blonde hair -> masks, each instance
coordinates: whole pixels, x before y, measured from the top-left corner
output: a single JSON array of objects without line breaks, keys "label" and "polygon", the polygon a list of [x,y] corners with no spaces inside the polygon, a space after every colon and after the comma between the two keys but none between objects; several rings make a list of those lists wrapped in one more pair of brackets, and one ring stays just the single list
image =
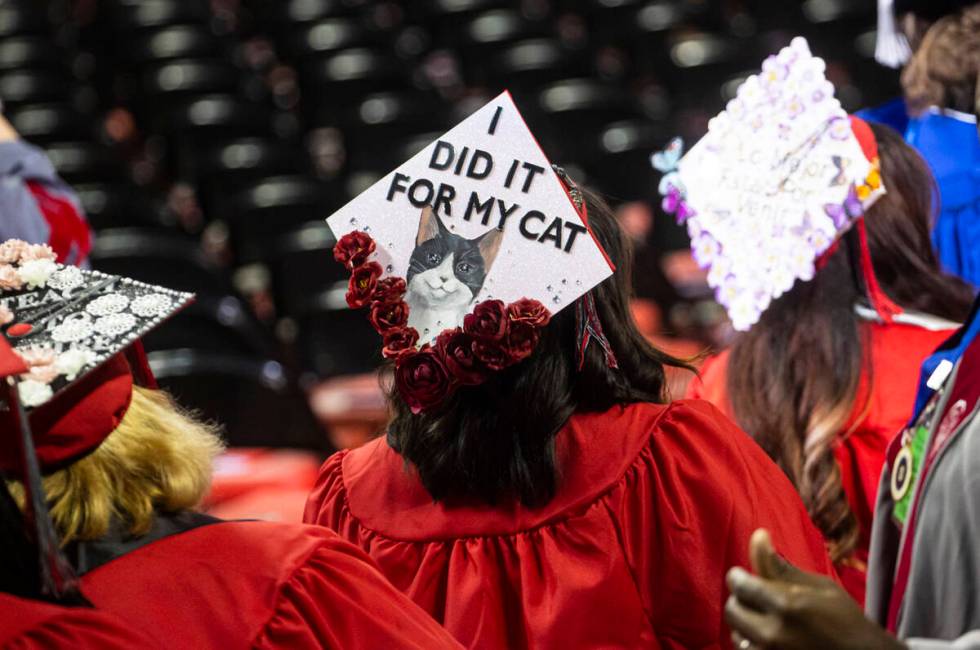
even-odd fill
[{"label": "blonde hair", "polygon": [[901,80],[908,107],[913,114],[918,114],[933,106],[952,109],[971,114],[976,110],[978,76],[980,72],[980,3],[940,19],[930,26],[921,43],[902,73]]},{"label": "blonde hair", "polygon": [[[132,535],[138,536],[149,532],[156,511],[171,513],[196,507],[210,486],[213,458],[224,449],[216,427],[199,421],[178,406],[166,392],[136,386],[133,392],[131,404],[119,425],[94,452],[67,467],[44,477],[43,486],[49,505],[52,518],[64,544],[74,541],[97,539],[106,534],[113,519],[121,522]],[[21,485],[13,485],[13,490],[20,501],[22,492]]]}]

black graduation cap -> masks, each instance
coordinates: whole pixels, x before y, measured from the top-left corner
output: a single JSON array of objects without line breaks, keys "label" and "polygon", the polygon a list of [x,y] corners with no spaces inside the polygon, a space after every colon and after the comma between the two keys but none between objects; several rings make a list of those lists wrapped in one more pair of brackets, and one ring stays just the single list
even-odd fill
[{"label": "black graduation cap", "polygon": [[[92,412],[104,407],[114,398],[127,402],[133,379],[152,379],[138,339],[193,300],[193,295],[95,271],[57,264],[47,247],[11,240],[0,244],[0,410],[0,434],[0,470],[25,484],[25,504],[22,525],[27,541],[36,548],[39,557],[36,596],[69,604],[83,602],[72,568],[62,554],[48,512],[41,483],[43,448],[46,444],[57,456],[63,445],[70,454],[96,446],[111,431],[102,431],[108,418],[74,417],[86,408],[89,391],[94,394]],[[5,488],[0,491],[0,513],[8,529],[17,515]],[[126,382],[116,382],[115,396],[96,390],[103,376],[125,377]],[[41,428],[31,426],[34,419],[43,423]]]}]

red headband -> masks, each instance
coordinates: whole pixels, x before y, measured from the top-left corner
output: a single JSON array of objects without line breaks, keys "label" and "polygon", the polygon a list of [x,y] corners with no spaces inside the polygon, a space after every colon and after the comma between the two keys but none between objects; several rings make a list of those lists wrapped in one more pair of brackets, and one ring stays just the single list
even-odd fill
[{"label": "red headband", "polygon": [[861,118],[853,115],[849,115],[851,128],[864,154],[868,160],[873,162],[879,156],[877,141],[871,128],[867,122]]},{"label": "red headband", "polygon": [[[29,419],[41,471],[47,473],[71,463],[98,447],[118,426],[129,407],[132,394],[133,376],[124,355],[120,353],[111,358],[95,370],[87,374],[43,405],[30,412]],[[17,475],[21,472],[23,462],[17,445],[3,444],[0,448],[0,471]],[[6,432],[8,438],[14,434]]]}]

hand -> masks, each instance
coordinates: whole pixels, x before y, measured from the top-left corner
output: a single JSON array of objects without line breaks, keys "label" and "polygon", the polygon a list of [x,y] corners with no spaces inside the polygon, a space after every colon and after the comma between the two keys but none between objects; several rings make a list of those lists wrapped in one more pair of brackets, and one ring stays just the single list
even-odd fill
[{"label": "hand", "polygon": [[750,542],[750,559],[755,576],[736,566],[727,573],[727,581],[731,594],[725,606],[725,618],[732,630],[733,641],[736,648],[778,648],[792,650],[905,650],[906,646],[882,629],[865,618],[861,610],[842,588],[829,578],[804,572],[786,561],[775,552],[768,532],[761,529],[754,533]]}]

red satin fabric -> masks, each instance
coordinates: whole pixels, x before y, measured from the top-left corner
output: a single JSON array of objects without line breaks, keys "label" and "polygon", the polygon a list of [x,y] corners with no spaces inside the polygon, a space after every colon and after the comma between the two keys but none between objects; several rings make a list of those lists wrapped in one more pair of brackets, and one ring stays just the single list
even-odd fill
[{"label": "red satin fabric", "polygon": [[37,202],[38,207],[48,224],[50,233],[48,243],[56,253],[58,262],[79,264],[87,258],[92,246],[92,239],[89,225],[73,203],[67,198],[56,194],[43,184],[36,181],[27,181],[26,186]]},{"label": "red satin fabric", "polygon": [[26,373],[28,369],[24,361],[13,349],[7,340],[4,336],[0,336],[0,379],[5,379],[10,376]]},{"label": "red satin fabric", "polygon": [[428,611],[468,648],[729,648],[732,643],[721,613],[727,594],[723,573],[733,565],[747,565],[748,538],[758,526],[771,529],[778,550],[807,570],[833,574],[821,540],[786,478],[752,441],[708,402],[683,400],[670,405],[636,404],[602,413],[574,415],[556,438],[562,479],[558,495],[545,507],[530,510],[513,501],[496,505],[435,503],[382,438],[361,448],[336,454],[326,461],[306,509],[306,520],[328,526],[365,549],[395,586]]},{"label": "red satin fabric", "polygon": [[81,607],[64,607],[48,603],[20,598],[6,594],[0,594],[0,646],[6,650],[50,650],[56,648],[70,648],[74,650],[122,650],[163,648],[146,636],[141,634],[118,618],[97,610]]},{"label": "red satin fabric", "polygon": [[[858,603],[864,604],[867,563],[871,527],[879,480],[889,442],[904,427],[912,413],[921,363],[956,330],[931,331],[920,327],[894,322],[890,324],[866,323],[862,325],[870,343],[871,384],[867,374],[863,375],[855,409],[847,428],[856,427],[850,435],[839,441],[834,451],[841,473],[842,484],[851,509],[857,519],[860,530],[860,540],[856,552],[836,567],[842,582]],[[729,352],[724,351],[704,363],[700,378],[695,378],[689,386],[687,396],[709,400],[734,419],[734,415],[727,391],[727,371]]]},{"label": "red satin fabric", "polygon": [[328,531],[319,527],[252,521],[211,524],[159,540],[103,565],[82,577],[82,591],[97,607],[139,625],[160,644],[170,648],[259,648],[398,649],[427,650],[460,647],[446,632],[383,579],[368,556]]},{"label": "red satin fabric", "polygon": [[863,119],[855,115],[849,115],[851,129],[855,136],[861,148],[863,153],[868,161],[874,161],[879,155],[877,142],[873,132],[868,123]]},{"label": "red satin fabric", "polygon": [[[106,437],[116,429],[128,409],[132,394],[133,377],[125,357],[121,352],[79,379],[48,402],[30,412],[29,419],[37,455],[42,472],[49,472],[71,463],[98,447]],[[22,460],[17,445],[2,445],[0,449],[0,470],[20,476]],[[14,420],[7,418],[5,426],[15,426]],[[3,435],[12,435],[7,430]]]}]

